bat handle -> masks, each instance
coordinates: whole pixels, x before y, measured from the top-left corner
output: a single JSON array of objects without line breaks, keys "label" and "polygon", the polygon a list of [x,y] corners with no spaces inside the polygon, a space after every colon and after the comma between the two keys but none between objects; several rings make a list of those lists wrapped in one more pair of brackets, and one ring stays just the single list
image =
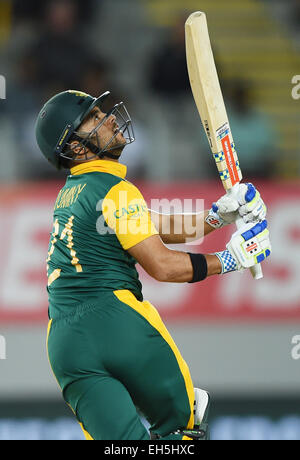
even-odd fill
[{"label": "bat handle", "polygon": [[[257,280],[263,278],[263,274],[261,264],[257,264],[250,268],[251,273],[254,279]],[[243,220],[241,217],[236,220],[236,225],[238,229],[242,227],[244,224]],[[235,194],[235,190],[237,183],[236,185],[231,188],[233,189],[227,190],[227,192],[230,195]]]}]

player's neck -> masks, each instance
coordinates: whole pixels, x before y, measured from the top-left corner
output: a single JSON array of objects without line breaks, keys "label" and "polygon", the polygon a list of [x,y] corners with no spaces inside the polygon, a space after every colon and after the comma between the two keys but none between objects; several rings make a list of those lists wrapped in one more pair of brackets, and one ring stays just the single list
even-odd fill
[{"label": "player's neck", "polygon": [[102,159],[106,161],[117,162],[119,162],[119,158],[111,158],[104,156]]}]

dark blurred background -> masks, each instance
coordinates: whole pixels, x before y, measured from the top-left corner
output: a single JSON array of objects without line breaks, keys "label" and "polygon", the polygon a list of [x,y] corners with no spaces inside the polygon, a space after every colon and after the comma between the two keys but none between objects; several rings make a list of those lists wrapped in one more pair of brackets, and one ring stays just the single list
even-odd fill
[{"label": "dark blurred background", "polygon": [[[259,285],[247,276],[213,281],[204,288],[188,291],[186,286],[158,286],[143,274],[146,294],[159,309],[190,367],[196,384],[213,392],[212,433],[214,439],[255,439],[300,438],[300,362],[297,354],[290,354],[300,332],[300,292],[299,288],[300,252],[300,118],[300,1],[294,0],[185,0],[84,0],[0,0],[0,74],[5,80],[5,98],[0,98],[0,232],[2,244],[0,251],[0,334],[6,342],[6,359],[0,359],[0,439],[81,439],[81,434],[70,412],[64,405],[48,365],[44,346],[47,321],[44,263],[51,226],[51,212],[56,194],[67,173],[54,171],[41,154],[35,142],[34,123],[41,107],[52,95],[67,89],[78,89],[97,96],[108,89],[112,92],[112,104],[123,99],[133,120],[137,140],[124,151],[122,160],[128,167],[128,178],[139,185],[146,198],[205,198],[206,207],[223,193],[192,96],[185,61],[184,23],[190,13],[199,9],[206,12],[217,67],[244,180],[255,182],[268,204],[274,254]],[[229,233],[210,239],[211,250],[216,250],[216,244],[226,244]]]},{"label": "dark blurred background", "polygon": [[203,135],[190,90],[185,60],[184,22],[191,11],[201,8],[207,12],[212,44],[232,129],[244,175],[250,179],[254,177],[292,179],[299,176],[299,132],[298,105],[291,96],[292,86],[291,78],[299,72],[299,2],[287,1],[257,2],[243,2],[231,1],[225,8],[221,2],[188,2],[183,10],[180,1],[172,1],[172,8],[167,1],[134,0],[109,2],[102,0],[85,0],[84,5],[78,0],[27,0],[1,1],[1,70],[7,81],[7,97],[1,108],[1,136],[10,154],[1,156],[1,180],[8,181],[57,177],[57,173],[45,163],[36,146],[33,127],[37,114],[43,103],[53,95],[66,89],[79,88],[95,96],[109,88],[116,100],[123,99],[130,109],[135,122],[137,142],[125,156],[129,163],[130,176],[162,180],[211,178],[215,177],[215,166],[208,154],[206,139]]}]

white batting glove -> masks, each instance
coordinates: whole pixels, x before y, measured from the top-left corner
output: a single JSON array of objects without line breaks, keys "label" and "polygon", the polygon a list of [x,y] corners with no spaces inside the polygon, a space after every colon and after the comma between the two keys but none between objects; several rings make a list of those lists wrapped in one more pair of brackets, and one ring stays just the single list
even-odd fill
[{"label": "white batting glove", "polygon": [[265,219],[267,210],[266,206],[260,195],[259,191],[255,188],[253,184],[249,183],[244,184],[239,184],[239,188],[238,192],[237,197],[239,204],[238,210],[239,214],[243,219],[245,223],[252,222],[261,221]]},{"label": "white batting glove", "polygon": [[245,223],[259,221],[265,219],[266,215],[266,207],[257,190],[250,182],[246,184],[239,184],[238,189],[236,194],[232,196],[226,194],[220,198],[217,202],[213,204],[206,218],[206,222],[214,228],[220,228],[226,225],[234,223],[240,215]]},{"label": "white batting glove", "polygon": [[234,198],[225,195],[215,203],[212,204],[212,208],[210,209],[208,214],[205,220],[209,225],[216,229],[235,222],[238,216],[237,210],[239,206],[238,201]]},{"label": "white batting glove", "polygon": [[260,263],[271,255],[271,245],[269,237],[269,232],[267,228],[267,220],[255,224],[251,223],[246,224],[232,235],[230,242],[226,245],[227,249],[224,251],[215,253],[221,262],[222,266],[222,274],[232,271],[240,270],[248,268]]}]

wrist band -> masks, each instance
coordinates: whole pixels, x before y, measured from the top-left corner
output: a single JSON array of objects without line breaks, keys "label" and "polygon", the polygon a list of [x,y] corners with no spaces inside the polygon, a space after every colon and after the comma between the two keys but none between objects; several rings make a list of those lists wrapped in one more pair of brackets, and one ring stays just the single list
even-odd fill
[{"label": "wrist band", "polygon": [[192,283],[204,280],[207,276],[207,262],[205,256],[202,254],[188,253],[190,257],[193,268],[193,277],[191,281],[188,283]]},{"label": "wrist band", "polygon": [[235,271],[238,269],[236,261],[234,258],[228,250],[225,250],[221,252],[216,252],[215,254],[219,259],[222,265],[222,270],[221,274],[227,273],[228,272]]}]

